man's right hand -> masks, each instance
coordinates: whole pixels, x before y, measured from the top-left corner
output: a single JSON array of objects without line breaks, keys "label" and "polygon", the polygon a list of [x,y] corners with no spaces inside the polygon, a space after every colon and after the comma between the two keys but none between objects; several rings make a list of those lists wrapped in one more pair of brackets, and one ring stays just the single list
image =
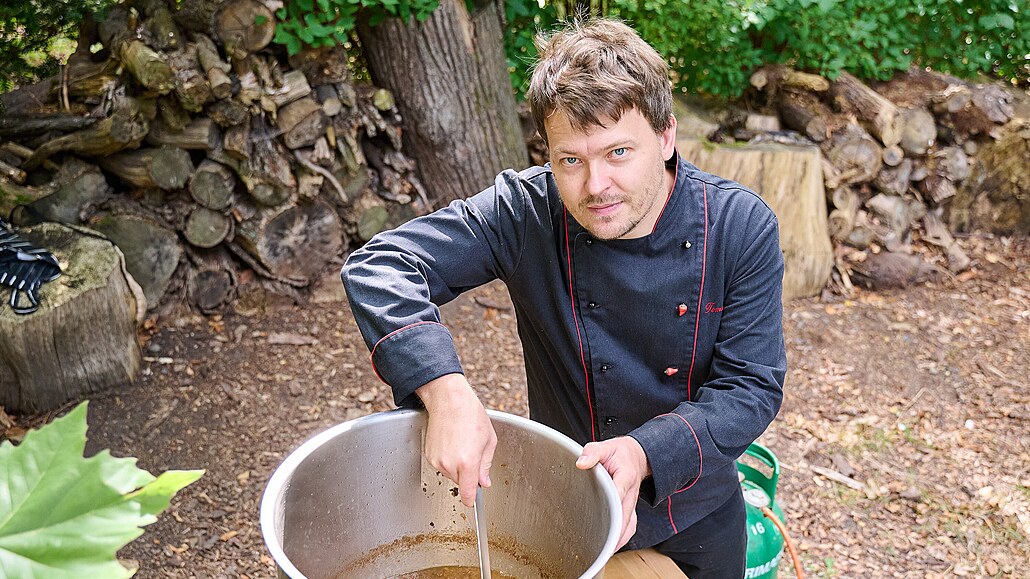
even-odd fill
[{"label": "man's right hand", "polygon": [[489,471],[497,442],[496,434],[481,402],[464,376],[460,374],[447,374],[431,381],[416,390],[428,412],[428,427],[425,440],[424,454],[429,463],[442,474],[458,484],[459,493],[462,503],[469,507],[473,506],[477,486],[490,487]]}]

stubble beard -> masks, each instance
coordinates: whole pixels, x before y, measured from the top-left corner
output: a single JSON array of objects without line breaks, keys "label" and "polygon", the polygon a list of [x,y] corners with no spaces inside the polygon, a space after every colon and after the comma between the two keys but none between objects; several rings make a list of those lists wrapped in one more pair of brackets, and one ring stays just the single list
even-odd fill
[{"label": "stubble beard", "polygon": [[[645,186],[646,194],[638,199],[647,205],[641,208],[638,213],[631,213],[626,224],[613,231],[605,231],[598,227],[617,222],[620,216],[601,217],[593,222],[597,225],[588,225],[584,224],[584,228],[596,239],[607,241],[622,238],[635,229],[651,211],[658,202],[666,197],[662,196],[663,182],[663,177],[666,170],[662,162],[660,171],[654,173],[655,177]],[[600,195],[586,198],[580,202],[579,207],[582,215],[591,215],[589,205],[601,205],[621,201],[626,203],[631,196],[618,196]],[[637,209],[632,206],[626,206],[631,212]]]}]

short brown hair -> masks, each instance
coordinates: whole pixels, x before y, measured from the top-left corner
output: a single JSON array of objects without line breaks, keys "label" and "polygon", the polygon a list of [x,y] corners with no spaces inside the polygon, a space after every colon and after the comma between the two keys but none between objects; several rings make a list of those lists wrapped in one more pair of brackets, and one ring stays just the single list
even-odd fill
[{"label": "short brown hair", "polygon": [[669,128],[672,111],[672,95],[667,62],[630,27],[618,20],[598,18],[582,22],[577,20],[549,36],[542,35],[537,38],[539,59],[534,68],[527,95],[536,129],[547,143],[544,120],[557,110],[568,115],[574,127],[581,129],[601,125],[601,118],[620,119],[625,111],[635,108],[639,110],[657,134]]}]

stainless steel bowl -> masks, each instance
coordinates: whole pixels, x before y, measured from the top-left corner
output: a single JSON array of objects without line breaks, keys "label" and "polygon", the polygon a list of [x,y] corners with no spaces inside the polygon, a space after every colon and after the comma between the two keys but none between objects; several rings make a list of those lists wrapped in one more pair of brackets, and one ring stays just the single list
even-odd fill
[{"label": "stainless steel bowl", "polygon": [[[286,458],[270,478],[261,503],[261,529],[268,548],[279,568],[280,576],[293,579],[384,578],[441,566],[478,566],[473,513],[459,502],[455,485],[435,471],[422,457],[421,448],[426,425],[426,413],[412,410],[394,410],[343,423],[313,437]],[[515,577],[556,579],[601,577],[605,565],[614,552],[621,529],[621,506],[613,481],[601,466],[583,472],[574,466],[582,447],[557,431],[522,417],[488,410],[499,440],[491,471],[492,487],[484,489],[493,569]]]}]

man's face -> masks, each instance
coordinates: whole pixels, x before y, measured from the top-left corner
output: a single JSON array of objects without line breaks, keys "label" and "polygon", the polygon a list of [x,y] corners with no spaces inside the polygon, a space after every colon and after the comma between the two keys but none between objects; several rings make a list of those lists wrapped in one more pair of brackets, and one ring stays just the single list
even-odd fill
[{"label": "man's face", "polygon": [[642,237],[652,232],[671,189],[673,176],[665,169],[664,160],[673,155],[676,123],[674,119],[666,131],[656,134],[647,119],[635,108],[625,112],[617,122],[610,119],[600,119],[604,126],[595,126],[585,130],[574,129],[566,113],[557,111],[545,120],[544,126],[548,137],[551,166],[563,202],[578,222],[597,238],[605,240]]}]

